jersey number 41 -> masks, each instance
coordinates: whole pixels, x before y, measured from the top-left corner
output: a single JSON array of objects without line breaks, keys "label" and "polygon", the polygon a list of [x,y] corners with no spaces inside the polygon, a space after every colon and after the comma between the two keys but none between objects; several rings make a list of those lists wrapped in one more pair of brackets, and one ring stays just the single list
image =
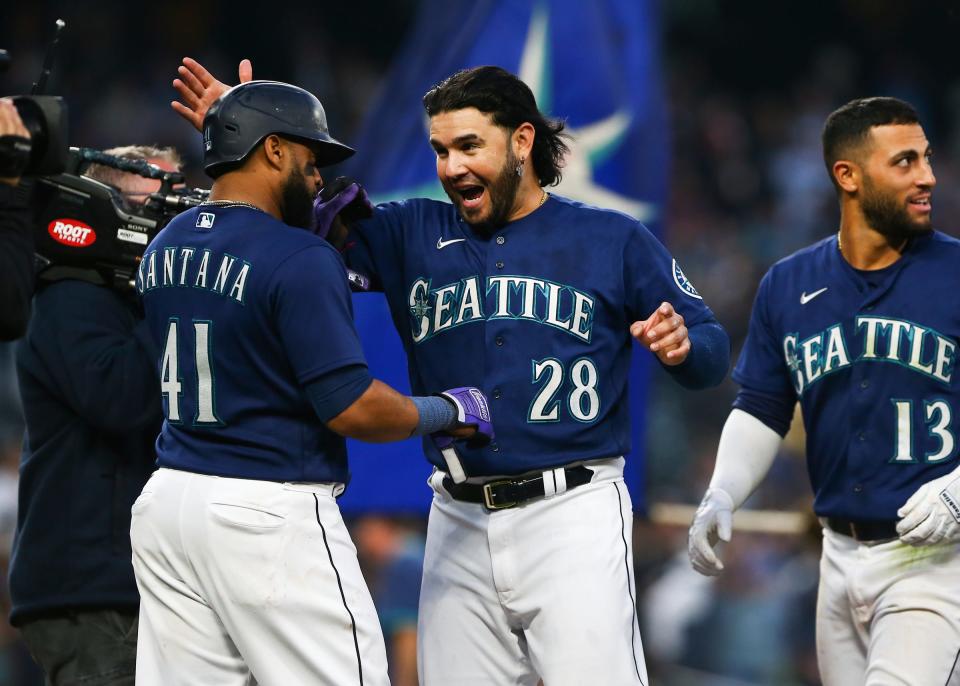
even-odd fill
[{"label": "jersey number 41", "polygon": [[[212,322],[194,320],[193,324],[194,336],[194,363],[197,381],[196,404],[197,411],[192,421],[194,426],[213,426],[222,424],[215,411],[214,383],[210,360],[211,343],[210,332]],[[166,402],[166,419],[172,423],[182,423],[181,410],[182,381],[178,357],[179,319],[173,318],[169,322],[165,345],[162,357],[160,378],[161,392]]]}]

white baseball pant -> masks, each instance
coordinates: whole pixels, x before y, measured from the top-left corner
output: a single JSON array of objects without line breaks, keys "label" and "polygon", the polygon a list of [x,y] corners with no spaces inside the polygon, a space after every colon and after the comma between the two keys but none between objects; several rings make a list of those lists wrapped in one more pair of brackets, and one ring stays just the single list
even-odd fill
[{"label": "white baseball pant", "polygon": [[960,547],[956,543],[914,548],[895,540],[871,544],[865,543],[824,528],[823,554],[821,559],[816,631],[819,668],[825,686],[943,686],[960,685]]},{"label": "white baseball pant", "polygon": [[215,686],[315,684],[381,686],[389,683],[384,642],[375,609],[358,564],[356,552],[333,496],[342,490],[341,484],[294,484],[218,477],[160,468],[150,479],[133,507],[131,531],[134,568],[141,597],[136,683],[143,686]]},{"label": "white baseball pant", "polygon": [[490,512],[481,505],[453,500],[440,484],[444,472],[435,472],[429,481],[435,493],[430,513],[418,623],[418,662],[423,686],[536,685],[540,677],[547,686],[648,684],[636,612],[632,552],[632,504],[622,478],[623,460],[618,458],[588,463],[596,472],[591,482],[570,491],[508,509]]}]

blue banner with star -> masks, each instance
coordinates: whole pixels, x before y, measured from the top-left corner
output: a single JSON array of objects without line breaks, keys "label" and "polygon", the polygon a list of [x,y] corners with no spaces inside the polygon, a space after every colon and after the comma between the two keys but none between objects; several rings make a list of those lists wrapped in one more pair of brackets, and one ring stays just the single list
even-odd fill
[{"label": "blue banner with star", "polygon": [[[645,0],[483,0],[454,4],[447,0],[423,0],[409,35],[382,84],[381,91],[354,142],[358,152],[345,171],[363,182],[375,202],[412,197],[446,199],[435,172],[435,156],[428,143],[427,122],[421,100],[426,90],[461,68],[494,63],[518,75],[530,86],[543,113],[564,119],[573,140],[561,184],[549,191],[594,205],[615,209],[639,218],[658,236],[668,174],[666,114],[659,57],[659,37],[655,3]],[[350,441],[351,470],[355,476],[340,505],[347,512],[376,511],[426,511],[432,494],[424,482],[431,473],[417,440],[377,446]],[[382,295],[365,294],[354,297],[357,324],[373,376],[409,393],[405,357]],[[645,509],[643,455],[645,419],[651,360],[649,353],[637,351],[629,379],[634,451],[627,459],[627,479],[637,511]]]}]

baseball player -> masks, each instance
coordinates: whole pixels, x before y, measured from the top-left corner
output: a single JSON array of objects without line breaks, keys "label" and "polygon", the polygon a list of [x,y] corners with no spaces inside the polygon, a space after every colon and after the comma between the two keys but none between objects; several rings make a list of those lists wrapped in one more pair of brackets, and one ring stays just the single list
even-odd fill
[{"label": "baseball player", "polygon": [[[177,216],[147,248],[137,278],[151,332],[161,349],[160,386],[166,417],[157,444],[159,468],[134,504],[131,531],[134,567],[142,599],[136,682],[143,684],[388,684],[385,652],[378,620],[335,500],[349,480],[343,435],[370,441],[395,440],[447,430],[479,443],[492,437],[485,397],[475,388],[456,388],[438,397],[406,397],[370,377],[353,325],[349,290],[343,261],[331,245],[311,232],[314,196],[322,181],[318,168],[344,159],[354,151],[330,137],[321,103],[308,92],[287,84],[256,80],[233,89],[210,109],[204,123],[204,166],[214,181],[209,202]],[[443,433],[444,447],[454,446],[453,435]]]},{"label": "baseball player", "polygon": [[[548,194],[543,187],[558,182],[564,154],[563,125],[540,114],[530,89],[513,75],[494,66],[457,72],[424,96],[430,122],[429,141],[437,156],[437,174],[453,204],[422,199],[379,205],[371,218],[356,223],[345,254],[349,267],[369,277],[372,289],[384,291],[409,359],[413,389],[455,383],[482,370],[483,387],[498,417],[497,440],[480,449],[461,445],[450,451],[425,442],[426,457],[437,467],[429,482],[435,493],[430,515],[419,614],[419,677],[428,685],[531,684],[648,684],[635,609],[632,561],[632,506],[623,481],[623,454],[630,450],[627,382],[632,332],[680,383],[695,388],[719,383],[728,368],[729,344],[726,334],[666,249],[636,219]],[[194,117],[221,84],[194,62],[186,60],[177,84],[186,105],[177,108]],[[357,183],[342,183],[338,193],[324,193],[316,208],[321,233],[364,197]]]},{"label": "baseball player", "polygon": [[960,289],[960,242],[931,229],[931,193],[935,184],[928,142],[913,107],[892,97],[854,100],[829,115],[823,133],[824,160],[839,197],[841,212],[839,232],[779,262],[762,279],[754,306],[747,340],[733,376],[742,386],[721,436],[713,479],[690,529],[689,550],[693,566],[703,574],[717,574],[724,568],[712,547],[718,539],[730,540],[732,515],[766,474],[799,400],[807,432],[808,467],[824,535],[817,617],[817,646],[821,675],[826,685],[959,684],[960,604],[956,591],[960,570],[960,473],[957,469],[957,411],[960,387],[954,376],[960,320],[944,300]]}]

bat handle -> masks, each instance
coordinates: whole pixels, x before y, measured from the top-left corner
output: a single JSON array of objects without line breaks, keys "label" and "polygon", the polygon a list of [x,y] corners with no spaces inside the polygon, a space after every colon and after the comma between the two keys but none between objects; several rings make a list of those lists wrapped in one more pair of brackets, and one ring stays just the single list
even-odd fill
[{"label": "bat handle", "polygon": [[442,455],[446,463],[448,472],[455,483],[459,484],[465,482],[467,477],[464,470],[460,459],[456,451],[451,445],[441,450]]}]

